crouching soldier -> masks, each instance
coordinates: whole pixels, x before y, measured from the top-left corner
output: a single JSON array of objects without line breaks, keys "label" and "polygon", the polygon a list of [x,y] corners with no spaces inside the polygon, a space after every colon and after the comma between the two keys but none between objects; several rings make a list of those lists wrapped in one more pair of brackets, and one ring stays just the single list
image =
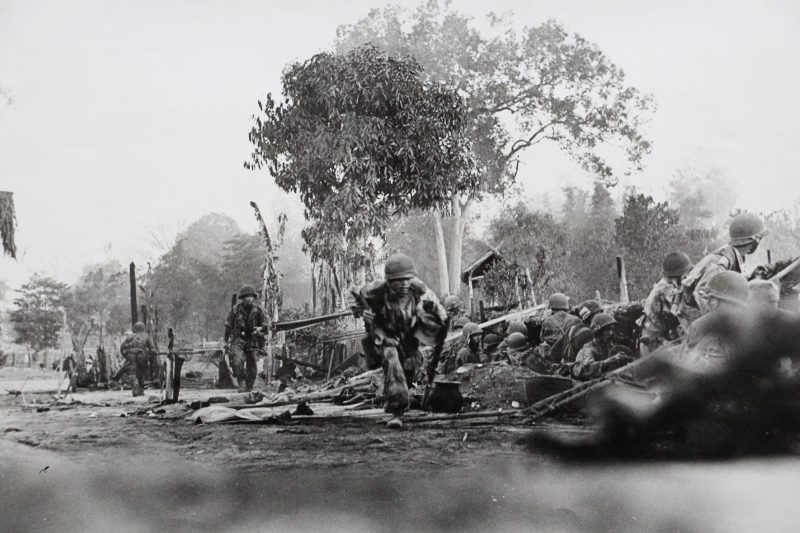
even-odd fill
[{"label": "crouching soldier", "polygon": [[456,359],[456,368],[466,364],[481,362],[482,340],[482,332],[480,326],[471,322],[465,325],[462,331],[463,336],[466,344],[459,350]]},{"label": "crouching soldier", "polygon": [[673,252],[665,257],[662,267],[662,278],[652,289],[645,303],[640,342],[640,350],[643,356],[654,351],[662,345],[679,337],[679,324],[678,319],[671,311],[679,294],[682,278],[693,268],[690,259],[685,253]]},{"label": "crouching soldier", "polygon": [[402,428],[402,415],[409,405],[409,395],[408,386],[422,362],[419,346],[420,340],[431,345],[444,340],[441,334],[446,334],[448,326],[447,313],[434,293],[426,287],[424,283],[416,277],[411,259],[403,254],[397,254],[388,258],[385,267],[385,280],[371,283],[351,291],[352,298],[351,306],[354,316],[364,318],[367,335],[363,343],[367,365],[375,368],[378,364],[384,369],[384,394],[386,399],[385,410],[393,416],[386,425],[391,428]]},{"label": "crouching soldier", "polygon": [[157,351],[154,343],[151,337],[146,333],[144,323],[140,322],[136,322],[132,329],[132,334],[125,339],[120,347],[120,351],[126,361],[125,367],[120,374],[130,367],[135,368],[136,382],[133,387],[133,396],[139,396],[143,394],[145,377],[148,372],[149,363],[153,357],[157,357]]},{"label": "crouching soldier", "polygon": [[231,308],[225,326],[224,338],[229,354],[233,373],[236,378],[239,392],[251,391],[257,376],[257,357],[258,351],[266,343],[260,329],[266,325],[266,315],[263,309],[255,303],[257,293],[252,285],[243,285],[239,292],[240,302]]},{"label": "crouching soldier", "polygon": [[575,379],[588,380],[596,378],[604,373],[618,368],[634,360],[627,347],[613,345],[615,319],[606,313],[599,313],[592,318],[591,328],[594,336],[593,340],[582,347],[576,358],[575,363],[572,367],[572,375]]},{"label": "crouching soldier", "polygon": [[569,314],[569,300],[567,296],[561,293],[555,293],[548,299],[548,307],[551,313],[542,321],[541,336],[542,342],[537,349],[542,359],[554,363],[559,363],[561,359],[560,353],[556,358],[551,358],[551,348],[568,332],[571,327],[581,324],[581,319],[574,315]]}]

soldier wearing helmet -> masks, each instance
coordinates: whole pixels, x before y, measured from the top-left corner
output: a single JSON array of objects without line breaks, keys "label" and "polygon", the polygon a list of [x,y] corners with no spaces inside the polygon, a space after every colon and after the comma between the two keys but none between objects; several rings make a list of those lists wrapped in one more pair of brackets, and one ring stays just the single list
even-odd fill
[{"label": "soldier wearing helmet", "polygon": [[131,334],[127,336],[120,347],[120,351],[126,361],[126,365],[121,372],[117,374],[117,378],[131,367],[135,369],[136,382],[133,387],[133,396],[139,396],[143,394],[145,377],[148,371],[148,365],[157,354],[155,344],[146,331],[144,323],[140,322],[136,322],[133,326]]},{"label": "soldier wearing helmet", "polygon": [[[538,348],[540,355],[543,359],[550,360],[550,348],[557,343],[568,331],[573,326],[581,324],[581,319],[574,315],[568,313],[569,309],[569,300],[567,296],[561,293],[555,293],[548,299],[548,307],[551,313],[542,321],[541,336],[542,342]],[[551,362],[559,362],[561,358],[560,355],[556,360]]]},{"label": "soldier wearing helmet", "polygon": [[583,346],[577,356],[571,370],[573,378],[581,380],[589,380],[598,377],[602,374],[625,365],[634,359],[627,347],[614,345],[613,340],[615,321],[613,317],[605,313],[599,313],[592,318],[591,328],[593,333],[593,340]]},{"label": "soldier wearing helmet", "polygon": [[487,333],[483,339],[483,352],[480,359],[482,363],[486,363],[496,361],[501,354],[498,349],[498,347],[504,340],[501,336],[494,333]]},{"label": "soldier wearing helmet", "polygon": [[475,323],[470,322],[465,325],[462,332],[464,338],[465,344],[458,352],[456,358],[456,367],[467,364],[480,362],[482,347],[482,329]]},{"label": "soldier wearing helmet", "polygon": [[729,243],[712,252],[699,261],[684,277],[680,296],[677,301],[673,312],[679,319],[684,329],[688,329],[691,322],[709,311],[708,302],[703,295],[705,288],[714,274],[721,271],[742,272],[746,256],[755,252],[766,231],[762,222],[756,215],[749,213],[740,213],[733,218],[729,227]]},{"label": "soldier wearing helmet", "polygon": [[389,257],[385,265],[385,279],[352,289],[350,306],[355,317],[363,317],[367,334],[362,342],[368,367],[373,368],[382,367],[384,371],[385,410],[393,416],[386,425],[391,428],[402,428],[402,415],[408,407],[410,398],[408,389],[422,363],[419,347],[420,341],[432,345],[436,343],[442,328],[448,328],[448,315],[436,296],[415,274],[413,263],[409,257],[403,254],[396,254]]},{"label": "soldier wearing helmet", "polygon": [[674,304],[679,293],[683,277],[691,270],[692,266],[690,259],[684,252],[672,252],[665,257],[662,267],[662,278],[654,286],[645,302],[640,343],[641,354],[645,355],[652,352],[662,345],[679,337],[679,323],[677,317],[672,313]]},{"label": "soldier wearing helmet", "polygon": [[224,338],[230,357],[232,371],[237,380],[238,390],[242,392],[252,390],[257,376],[257,356],[259,349],[263,348],[265,340],[262,334],[262,329],[267,323],[266,314],[262,308],[255,303],[257,293],[252,285],[243,285],[240,289],[238,297],[240,301],[230,309],[225,325]]},{"label": "soldier wearing helmet", "polygon": [[725,362],[728,351],[725,347],[725,340],[712,333],[708,325],[716,322],[719,316],[729,313],[737,313],[745,310],[749,294],[749,286],[745,277],[741,274],[729,271],[721,271],[712,275],[708,283],[703,289],[703,296],[708,303],[709,313],[693,322],[688,331],[686,338],[682,347],[679,361],[682,366],[695,372],[706,373],[718,371]]}]

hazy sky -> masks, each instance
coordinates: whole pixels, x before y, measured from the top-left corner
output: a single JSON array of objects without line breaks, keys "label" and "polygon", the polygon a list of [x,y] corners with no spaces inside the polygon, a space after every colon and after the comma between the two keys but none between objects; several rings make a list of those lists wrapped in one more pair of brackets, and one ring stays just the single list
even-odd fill
[{"label": "hazy sky", "polygon": [[[0,257],[0,278],[16,286],[35,270],[72,281],[85,263],[114,256],[124,262],[158,256],[152,236],[168,236],[208,211],[223,212],[235,218],[248,232],[257,229],[247,201],[257,199],[272,220],[270,205],[283,209],[289,203],[277,192],[267,172],[249,172],[241,167],[250,151],[247,135],[257,99],[280,89],[280,71],[290,61],[303,59],[332,45],[337,25],[357,21],[381,1],[98,1],[0,1],[0,85],[13,97],[13,105],[0,105],[0,190],[13,190],[17,206],[19,262]],[[766,211],[789,206],[800,198],[800,100],[798,96],[800,36],[800,2],[665,1],[455,1],[456,9],[474,15],[512,10],[520,27],[553,18],[599,45],[628,74],[629,83],[654,96],[659,106],[648,132],[655,145],[644,172],[630,181],[651,192],[659,194],[675,169],[689,163],[722,167],[738,185],[741,208]],[[553,149],[544,147],[527,154],[520,176],[529,194],[557,189],[566,182],[590,184],[575,165]]]}]

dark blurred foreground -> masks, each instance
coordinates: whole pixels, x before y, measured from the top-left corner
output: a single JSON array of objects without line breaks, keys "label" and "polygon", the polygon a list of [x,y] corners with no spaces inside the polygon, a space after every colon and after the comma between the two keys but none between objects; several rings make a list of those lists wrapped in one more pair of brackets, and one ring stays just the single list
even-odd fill
[{"label": "dark blurred foreground", "polygon": [[[5,442],[0,444],[0,506],[2,531],[517,531],[800,531],[800,515],[797,511],[796,495],[800,489],[800,460],[792,458],[707,463],[608,464],[601,466],[560,466],[537,459],[508,461],[471,468],[444,468],[414,473],[414,464],[405,472],[374,474],[343,465],[339,468],[247,471],[214,471],[189,462],[155,463],[138,456],[117,467],[105,466],[89,471],[51,453]],[[150,461],[149,467],[139,467],[137,463]]]}]

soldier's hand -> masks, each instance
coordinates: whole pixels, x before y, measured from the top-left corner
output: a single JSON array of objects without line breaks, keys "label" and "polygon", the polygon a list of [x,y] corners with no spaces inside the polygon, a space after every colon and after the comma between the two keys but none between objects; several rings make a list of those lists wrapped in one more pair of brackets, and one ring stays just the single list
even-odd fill
[{"label": "soldier's hand", "polygon": [[362,313],[362,317],[365,323],[366,324],[370,324],[373,322],[374,318],[374,313],[370,310],[364,310]]}]

